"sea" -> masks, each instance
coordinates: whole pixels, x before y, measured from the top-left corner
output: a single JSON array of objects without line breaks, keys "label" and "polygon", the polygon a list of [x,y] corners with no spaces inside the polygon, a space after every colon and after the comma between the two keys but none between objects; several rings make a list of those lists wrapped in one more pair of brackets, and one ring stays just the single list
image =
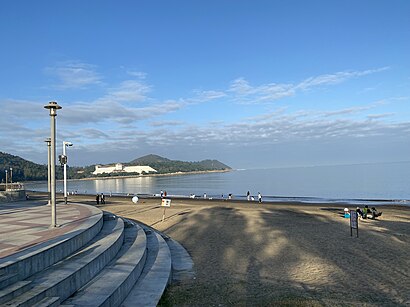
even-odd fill
[{"label": "sea", "polygon": [[[198,197],[203,198],[205,193],[207,198],[226,199],[230,193],[233,199],[246,199],[247,191],[257,200],[257,193],[261,193],[264,201],[281,202],[280,201],[314,203],[327,203],[332,202],[354,204],[397,204],[410,205],[410,161],[408,162],[323,166],[297,167],[261,169],[240,169],[228,172],[161,176],[145,176],[130,178],[117,178],[86,180],[68,180],[67,189],[69,193],[90,194],[103,193],[107,195],[125,195],[158,196],[161,190],[166,191],[168,196],[179,197]],[[47,182],[27,182],[25,186],[27,190],[42,191],[47,191]],[[63,189],[63,182],[58,180],[56,190],[60,193]]]}]

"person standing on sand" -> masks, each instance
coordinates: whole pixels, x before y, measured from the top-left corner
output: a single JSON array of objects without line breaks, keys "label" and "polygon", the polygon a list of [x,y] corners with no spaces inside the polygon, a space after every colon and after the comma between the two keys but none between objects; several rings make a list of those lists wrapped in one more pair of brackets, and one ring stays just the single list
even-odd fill
[{"label": "person standing on sand", "polygon": [[258,202],[261,203],[262,203],[262,196],[260,192],[258,192]]},{"label": "person standing on sand", "polygon": [[99,203],[100,197],[98,193],[96,196],[96,204],[99,205]]},{"label": "person standing on sand", "polygon": [[250,201],[250,191],[248,191],[247,194],[247,200]]},{"label": "person standing on sand", "polygon": [[103,193],[101,193],[101,204],[105,204],[105,197]]}]

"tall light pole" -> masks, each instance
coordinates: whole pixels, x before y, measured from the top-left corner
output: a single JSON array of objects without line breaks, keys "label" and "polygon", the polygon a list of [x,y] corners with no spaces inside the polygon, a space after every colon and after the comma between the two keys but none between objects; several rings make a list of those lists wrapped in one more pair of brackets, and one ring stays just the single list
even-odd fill
[{"label": "tall light pole", "polygon": [[8,177],[8,170],[5,170],[6,176],[6,182],[5,191],[7,191]]},{"label": "tall light pole", "polygon": [[51,168],[50,174],[51,176],[51,182],[50,186],[52,215],[52,220],[51,227],[57,227],[56,204],[56,179],[55,175],[56,155],[56,149],[55,145],[56,141],[56,127],[55,118],[57,115],[57,110],[63,108],[57,104],[58,103],[53,101],[43,107],[46,109],[49,109],[50,115],[51,142],[51,156],[50,160]]},{"label": "tall light pole", "polygon": [[47,150],[48,172],[48,193],[48,205],[51,205],[51,160],[50,162],[51,156],[51,152],[50,154],[51,146],[51,138],[47,137],[45,141],[47,144]]},{"label": "tall light pole", "polygon": [[63,155],[61,161],[63,163],[64,169],[64,196],[65,204],[67,204],[67,162],[66,147],[74,145],[70,142],[63,141]]},{"label": "tall light pole", "polygon": [[12,177],[12,173],[13,169],[14,168],[10,167],[10,177],[11,189],[13,189],[13,185],[11,184],[13,184]]}]

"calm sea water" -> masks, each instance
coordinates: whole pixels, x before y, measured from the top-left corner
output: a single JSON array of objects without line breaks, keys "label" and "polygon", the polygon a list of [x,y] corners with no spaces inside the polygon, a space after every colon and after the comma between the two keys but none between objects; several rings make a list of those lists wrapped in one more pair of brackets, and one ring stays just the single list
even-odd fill
[{"label": "calm sea water", "polygon": [[[68,180],[68,190],[91,194],[100,193],[111,194],[157,194],[162,190],[166,190],[169,195],[188,196],[192,194],[202,197],[205,192],[208,197],[218,198],[225,197],[231,192],[236,199],[244,198],[248,190],[254,196],[261,192],[265,200],[293,200],[310,202],[336,200],[352,201],[357,199],[378,200],[391,200],[408,204],[410,199],[410,162],[403,162],[399,163],[371,164],[336,166],[304,167],[268,169],[237,170],[225,173],[216,173],[174,176],[168,176],[87,180]],[[37,183],[26,183],[26,189],[41,191],[47,191],[47,182]],[[57,191],[63,190],[62,182],[57,182]]]}]

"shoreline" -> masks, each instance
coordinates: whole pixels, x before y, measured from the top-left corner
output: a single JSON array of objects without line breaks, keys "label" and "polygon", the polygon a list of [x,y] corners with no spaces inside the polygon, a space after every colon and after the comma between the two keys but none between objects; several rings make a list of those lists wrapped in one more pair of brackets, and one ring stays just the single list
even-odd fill
[{"label": "shoreline", "polygon": [[[182,172],[177,172],[171,173],[157,174],[135,175],[113,176],[92,177],[73,179],[67,179],[67,182],[72,181],[87,181],[113,179],[125,179],[129,178],[150,177],[159,177],[170,176],[193,175],[197,174],[220,173],[225,173],[230,172],[235,170],[233,169],[230,169],[226,170],[212,170],[204,171]],[[23,181],[21,182],[23,185],[27,183],[38,183],[47,182],[47,180],[36,180],[32,181]],[[62,179],[58,179],[57,182],[61,182],[64,180]]]},{"label": "shoreline", "polygon": [[229,170],[213,170],[203,171],[183,172],[177,172],[171,173],[157,174],[135,175],[114,176],[113,176],[91,177],[79,179],[69,179],[72,180],[87,180],[110,179],[114,179],[121,178],[119,179],[128,178],[150,177],[159,177],[170,176],[191,175],[199,174],[218,173],[224,173],[229,172],[234,170],[232,169]]},{"label": "shoreline", "polygon": [[[221,203],[228,205],[237,205],[262,206],[266,205],[281,206],[285,205],[288,206],[324,206],[357,207],[357,206],[362,207],[365,205],[370,205],[379,207],[400,208],[410,208],[410,203],[407,201],[406,203],[400,202],[395,202],[391,200],[363,200],[355,202],[348,202],[341,200],[336,200],[332,201],[327,199],[320,200],[319,198],[317,202],[308,202],[301,199],[297,200],[291,200],[284,198],[272,201],[273,200],[264,200],[260,205],[257,200],[249,201],[247,199],[235,198],[231,199],[223,198],[209,198],[197,197],[193,198],[186,196],[169,195],[167,198],[175,202],[181,202],[195,204],[217,205]],[[106,199],[119,200],[127,199],[131,201],[131,197],[136,195],[142,201],[161,201],[162,198],[157,194],[123,194],[113,193],[110,197],[110,193],[105,193]],[[94,199],[95,194],[89,194],[80,193],[72,195],[73,194],[68,195],[68,198],[74,199],[83,198],[87,198]],[[41,191],[27,190],[27,192],[36,196],[46,196],[48,192]],[[63,197],[63,193],[57,191],[56,195],[59,197]]]}]

